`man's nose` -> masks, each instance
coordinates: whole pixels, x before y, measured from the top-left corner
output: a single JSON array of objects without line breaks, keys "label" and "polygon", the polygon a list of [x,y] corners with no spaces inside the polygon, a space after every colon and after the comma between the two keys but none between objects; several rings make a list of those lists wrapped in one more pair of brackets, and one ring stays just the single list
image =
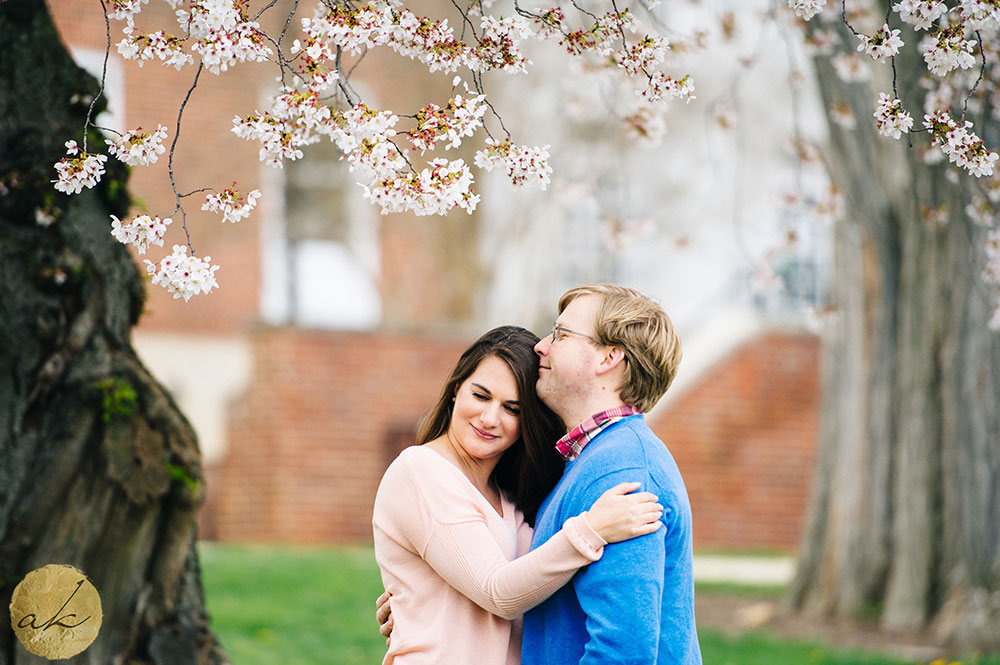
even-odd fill
[{"label": "man's nose", "polygon": [[547,355],[551,342],[552,338],[552,334],[550,333],[538,341],[534,347],[534,351],[540,356]]}]

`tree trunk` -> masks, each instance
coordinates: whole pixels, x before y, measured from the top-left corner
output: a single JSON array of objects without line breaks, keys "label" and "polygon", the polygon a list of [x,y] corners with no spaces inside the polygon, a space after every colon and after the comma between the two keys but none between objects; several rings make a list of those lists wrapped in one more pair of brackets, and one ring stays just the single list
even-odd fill
[{"label": "tree trunk", "polygon": [[[130,344],[130,331],[143,308],[143,282],[127,250],[110,236],[109,214],[124,215],[128,205],[123,166],[112,164],[99,187],[71,197],[53,190],[54,163],[65,154],[63,141],[80,136],[90,99],[99,85],[75,65],[60,42],[45,5],[38,0],[8,0],[0,6],[0,221],[0,543],[0,606],[6,608],[17,583],[32,570],[51,563],[70,564],[87,574],[101,594],[104,619],[96,641],[72,661],[79,663],[223,663],[228,661],[208,627],[195,547],[195,516],[204,494],[200,457],[193,431],[171,399],[138,360]],[[0,631],[0,665],[43,661],[20,646],[11,630]],[[35,221],[39,211],[57,219],[46,228]],[[96,133],[88,137],[91,147],[104,144]]]},{"label": "tree trunk", "polygon": [[[877,136],[871,119],[879,91],[891,92],[891,81],[884,78],[871,84],[840,82],[826,56],[815,60],[824,106],[840,101],[849,104],[858,120],[858,129],[846,130],[830,123],[829,170],[845,199],[845,218],[835,232],[835,273],[831,299],[839,314],[825,335],[822,429],[816,478],[797,574],[788,596],[791,606],[837,616],[877,616],[887,629],[935,629],[941,640],[960,648],[1000,648],[1000,334],[988,331],[989,292],[982,280],[986,229],[976,226],[963,211],[975,179],[962,172],[958,185],[945,179],[946,163],[928,166],[908,143]],[[913,46],[919,37],[904,30],[908,53],[897,57],[898,91],[919,129],[924,92],[917,85],[924,64]],[[930,223],[924,219],[928,207],[947,210],[944,224]],[[971,118],[982,133],[992,110],[987,102],[981,117]],[[844,29],[845,49],[852,49],[857,40]],[[914,146],[928,143],[926,133],[912,137]],[[997,136],[985,136],[988,145],[997,146]]]}]

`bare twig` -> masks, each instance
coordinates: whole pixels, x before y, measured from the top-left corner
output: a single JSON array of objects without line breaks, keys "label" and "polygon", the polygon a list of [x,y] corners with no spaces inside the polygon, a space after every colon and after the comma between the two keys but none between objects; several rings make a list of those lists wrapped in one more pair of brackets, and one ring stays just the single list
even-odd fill
[{"label": "bare twig", "polygon": [[91,101],[85,121],[83,136],[83,153],[86,154],[87,150],[87,139],[93,113],[95,107],[98,100],[103,94],[105,89],[108,63],[111,45],[110,28],[110,21],[104,0],[100,0],[105,21],[106,33],[106,47],[100,83],[100,88],[98,92]]},{"label": "bare twig", "polygon": [[847,17],[846,0],[842,0],[842,15],[841,13],[843,23],[848,27],[855,36],[860,36],[861,34],[852,26]]},{"label": "bare twig", "polygon": [[986,63],[986,56],[980,32],[978,30],[975,32],[977,39],[981,57],[981,65],[978,78],[966,97],[963,103],[961,118],[964,121],[965,116],[969,100],[973,95],[984,78]]},{"label": "bare twig", "polygon": [[168,166],[168,173],[172,188],[175,195],[176,205],[175,209],[171,216],[178,211],[181,211],[182,221],[182,225],[186,238],[187,245],[191,252],[192,256],[196,255],[186,223],[186,212],[180,202],[181,196],[177,188],[173,167],[174,161],[175,150],[180,134],[183,113],[192,93],[198,84],[199,78],[204,66],[202,61],[200,62],[193,82],[179,108],[174,137],[169,151]]},{"label": "bare twig", "polygon": [[342,49],[338,44],[336,55],[335,68],[339,75],[338,78],[338,86],[343,93],[349,106],[355,106],[353,99],[344,79],[341,61],[342,63]]},{"label": "bare twig", "polygon": [[452,4],[459,12],[462,17],[462,21],[463,27],[459,39],[464,42],[466,27],[470,28],[477,43],[481,45],[482,43],[478,36],[474,25],[468,17],[468,14],[474,5],[470,5],[468,9],[463,10],[459,5],[456,0],[451,0]]}]

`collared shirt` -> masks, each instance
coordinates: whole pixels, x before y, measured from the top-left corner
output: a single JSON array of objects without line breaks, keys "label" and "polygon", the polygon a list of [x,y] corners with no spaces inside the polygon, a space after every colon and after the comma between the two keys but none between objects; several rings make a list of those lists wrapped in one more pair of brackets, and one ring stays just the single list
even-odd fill
[{"label": "collared shirt", "polygon": [[556,450],[568,461],[574,460],[581,452],[586,444],[594,438],[608,426],[628,416],[643,414],[636,407],[627,405],[606,410],[598,413],[585,420],[556,442]]}]

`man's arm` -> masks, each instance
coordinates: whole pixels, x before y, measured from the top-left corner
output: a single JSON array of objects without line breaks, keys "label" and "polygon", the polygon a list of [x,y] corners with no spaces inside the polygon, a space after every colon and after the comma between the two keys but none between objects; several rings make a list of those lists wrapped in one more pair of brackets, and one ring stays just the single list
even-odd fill
[{"label": "man's arm", "polygon": [[[624,663],[635,665],[656,663],[661,622],[661,609],[664,581],[665,540],[669,530],[661,528],[651,534],[605,547],[604,556],[581,571],[572,582],[582,609],[586,616],[587,641],[581,665]],[[636,479],[638,473],[646,475],[644,470],[633,468],[610,473],[575,492],[574,502],[584,502],[625,478]],[[666,509],[662,520],[669,524],[671,517],[669,503],[661,501]],[[651,491],[647,480],[642,488]]]}]

